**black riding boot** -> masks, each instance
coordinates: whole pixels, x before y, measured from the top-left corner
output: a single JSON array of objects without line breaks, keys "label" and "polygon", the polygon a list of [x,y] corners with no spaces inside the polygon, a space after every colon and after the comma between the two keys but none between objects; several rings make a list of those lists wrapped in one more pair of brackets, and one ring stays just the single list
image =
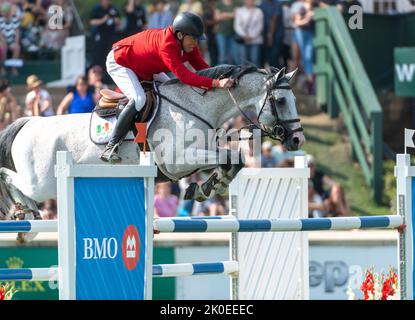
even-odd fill
[{"label": "black riding boot", "polygon": [[128,133],[131,129],[136,117],[138,113],[135,107],[135,102],[132,98],[121,112],[116,123],[116,125],[112,133],[112,136],[100,158],[104,161],[113,163],[122,161],[122,158],[118,154],[118,148]]}]

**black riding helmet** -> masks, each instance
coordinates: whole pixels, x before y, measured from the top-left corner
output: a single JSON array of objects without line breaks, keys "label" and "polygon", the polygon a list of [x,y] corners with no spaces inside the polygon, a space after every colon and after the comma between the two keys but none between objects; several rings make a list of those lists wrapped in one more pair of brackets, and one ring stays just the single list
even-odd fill
[{"label": "black riding helmet", "polygon": [[190,12],[184,12],[176,16],[173,22],[173,32],[175,35],[179,32],[181,32],[185,35],[193,36],[199,40],[205,40],[206,38],[204,32],[204,25],[202,19],[197,15]]}]

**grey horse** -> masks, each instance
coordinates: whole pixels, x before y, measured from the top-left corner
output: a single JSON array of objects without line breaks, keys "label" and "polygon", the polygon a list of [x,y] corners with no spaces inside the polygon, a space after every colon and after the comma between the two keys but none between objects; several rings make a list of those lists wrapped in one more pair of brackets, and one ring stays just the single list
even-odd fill
[{"label": "grey horse", "polygon": [[[154,153],[159,172],[158,181],[170,180],[175,181],[199,171],[212,171],[211,177],[202,185],[192,184],[186,192],[186,198],[201,201],[223,191],[244,165],[242,157],[238,154],[236,164],[230,163],[229,159],[235,156],[236,151],[224,152],[217,147],[217,135],[212,134],[226,122],[240,115],[246,116],[247,110],[256,110],[257,122],[251,124],[251,128],[256,128],[272,138],[279,139],[288,150],[298,150],[305,141],[296,108],[295,97],[289,84],[296,71],[286,74],[284,69],[271,72],[260,69],[226,65],[199,71],[199,74],[216,78],[222,76],[232,76],[238,81],[234,88],[227,90],[216,89],[205,92],[201,92],[174,79],[158,86],[160,105],[157,113],[147,130],[147,142]],[[20,118],[0,133],[0,219],[36,219],[37,203],[50,199],[56,199],[56,180],[54,176],[54,168],[57,150],[70,151],[76,163],[104,164],[99,158],[104,146],[94,144],[89,137],[90,114],[73,114],[60,116]],[[120,148],[123,164],[137,164],[139,160],[137,145],[130,141],[125,141]],[[13,204],[21,206],[20,216],[10,213],[10,208]],[[199,139],[181,139],[190,135]],[[208,138],[201,139],[201,134]]]}]

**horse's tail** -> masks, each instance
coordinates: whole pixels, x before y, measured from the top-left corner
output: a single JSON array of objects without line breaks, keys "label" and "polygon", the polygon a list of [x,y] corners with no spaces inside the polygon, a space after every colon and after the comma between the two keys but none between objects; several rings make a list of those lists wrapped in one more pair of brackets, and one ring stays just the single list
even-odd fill
[{"label": "horse's tail", "polygon": [[[15,171],[15,167],[11,152],[13,142],[18,133],[21,129],[30,119],[29,117],[26,117],[18,119],[8,126],[7,128],[0,132],[0,168],[6,168]],[[11,210],[13,203],[8,190],[8,186],[4,179],[0,177],[0,220],[9,220],[11,217]]]},{"label": "horse's tail", "polygon": [[30,117],[24,117],[18,119],[11,124],[4,130],[0,132],[0,168],[4,167],[9,169],[15,171],[15,167],[11,152],[13,142],[15,138],[19,132],[23,127],[30,119]]}]

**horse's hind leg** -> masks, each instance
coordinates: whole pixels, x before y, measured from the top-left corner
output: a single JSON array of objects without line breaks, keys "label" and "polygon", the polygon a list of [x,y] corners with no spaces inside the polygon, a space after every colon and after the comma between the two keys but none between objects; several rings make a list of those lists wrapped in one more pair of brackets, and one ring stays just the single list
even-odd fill
[{"label": "horse's hind leg", "polygon": [[[40,220],[42,219],[39,212],[38,207],[36,202],[26,196],[15,186],[15,182],[18,178],[17,174],[13,171],[6,168],[0,168],[0,192],[2,200],[1,206],[3,218],[1,219],[22,220]],[[20,242],[25,242],[33,240],[37,233],[18,233],[17,240]]]}]

